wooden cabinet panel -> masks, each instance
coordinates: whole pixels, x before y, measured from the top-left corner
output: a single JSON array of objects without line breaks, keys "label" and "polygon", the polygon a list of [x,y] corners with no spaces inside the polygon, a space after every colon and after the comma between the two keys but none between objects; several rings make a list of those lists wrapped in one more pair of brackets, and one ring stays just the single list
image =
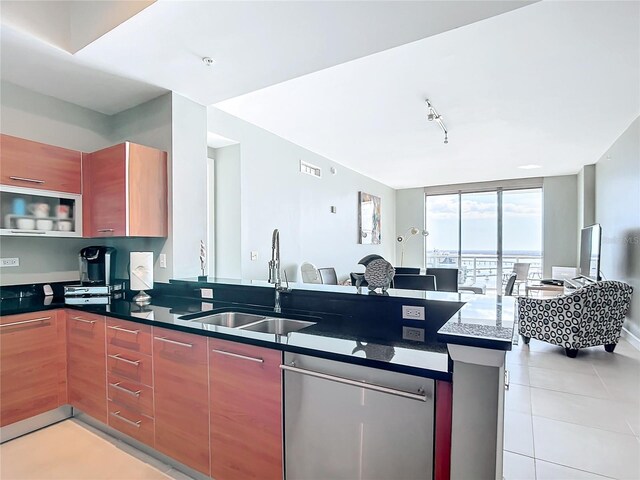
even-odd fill
[{"label": "wooden cabinet panel", "polygon": [[151,326],[113,318],[107,318],[107,345],[126,349],[132,352],[138,352],[147,355],[151,355],[152,349],[152,339]]},{"label": "wooden cabinet panel", "polygon": [[154,338],[153,349],[155,409],[155,449],[209,476],[209,394],[207,352],[207,338],[155,327],[153,331]]},{"label": "wooden cabinet panel", "polygon": [[57,310],[0,317],[0,426],[8,425],[56,408],[67,403],[65,320],[63,311]]},{"label": "wooden cabinet panel", "polygon": [[152,387],[145,385],[108,373],[107,383],[108,395],[108,399],[131,410],[138,412],[149,417],[154,417],[154,406],[153,391]]},{"label": "wooden cabinet panel", "polygon": [[83,216],[84,220],[83,229],[85,237],[126,236],[126,144],[120,144],[99,151],[83,155],[83,183],[84,187],[83,202]]},{"label": "wooden cabinet panel", "polygon": [[69,403],[83,412],[106,424],[107,416],[106,373],[105,320],[102,316],[69,310],[67,314],[67,345],[68,379]]},{"label": "wooden cabinet panel", "polygon": [[148,417],[136,411],[127,408],[112,401],[108,401],[108,406],[109,416],[108,421],[110,426],[122,432],[143,443],[152,447],[154,446],[154,422],[153,418]]},{"label": "wooden cabinet panel", "polygon": [[152,357],[125,349],[109,345],[107,349],[107,369],[108,373],[120,376],[149,386],[153,386]]},{"label": "wooden cabinet panel", "polygon": [[219,480],[272,479],[282,480],[283,474],[282,401],[282,376],[280,368],[282,355],[279,351],[209,338],[210,411],[211,457],[211,476]]},{"label": "wooden cabinet panel", "polygon": [[168,236],[167,187],[167,156],[166,152],[140,145],[129,143],[129,206],[130,236],[155,237],[164,237]]},{"label": "wooden cabinet panel", "polygon": [[164,237],[168,236],[167,181],[167,153],[153,148],[127,142],[83,156],[84,212],[84,236],[93,237],[124,236],[151,237]]},{"label": "wooden cabinet panel", "polygon": [[452,423],[452,383],[438,380],[436,381],[435,398],[435,437],[434,480],[449,480],[451,468],[451,445]]},{"label": "wooden cabinet panel", "polygon": [[0,138],[0,184],[72,193],[81,194],[81,152],[36,142],[3,134]]}]

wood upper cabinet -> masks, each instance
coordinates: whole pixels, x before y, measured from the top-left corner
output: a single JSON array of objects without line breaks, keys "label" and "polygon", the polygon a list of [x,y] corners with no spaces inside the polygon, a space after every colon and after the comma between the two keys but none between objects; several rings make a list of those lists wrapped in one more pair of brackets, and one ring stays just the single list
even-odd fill
[{"label": "wood upper cabinet", "polygon": [[160,150],[127,142],[95,152],[83,155],[83,224],[85,237],[129,236],[134,237],[164,237],[168,236],[167,185],[167,153]]},{"label": "wood upper cabinet", "polygon": [[155,448],[161,452],[206,475],[210,475],[209,460],[209,387],[206,337],[161,328],[153,327],[153,358],[155,413]]},{"label": "wood upper cabinet", "polygon": [[283,479],[282,400],[282,376],[280,368],[282,355],[280,351],[209,338],[210,406],[211,476],[218,480]]},{"label": "wood upper cabinet", "polygon": [[81,152],[58,147],[3,134],[0,137],[0,184],[78,194],[81,194]]},{"label": "wood upper cabinet", "polygon": [[49,411],[67,403],[67,379],[66,360],[65,319],[63,310],[57,310],[6,316],[0,317],[0,427]]},{"label": "wood upper cabinet", "polygon": [[103,316],[72,310],[67,310],[67,350],[69,403],[83,412],[106,424],[107,420],[106,365],[106,351],[105,342],[106,338],[105,325],[105,320]]}]

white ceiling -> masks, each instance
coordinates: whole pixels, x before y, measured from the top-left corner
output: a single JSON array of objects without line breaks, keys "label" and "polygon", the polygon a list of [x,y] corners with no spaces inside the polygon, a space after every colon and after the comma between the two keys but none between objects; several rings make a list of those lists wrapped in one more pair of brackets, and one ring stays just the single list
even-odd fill
[{"label": "white ceiling", "polygon": [[[262,89],[215,105],[226,111],[395,188],[499,179],[576,173],[582,165],[594,163],[640,113],[640,2],[541,2],[476,23]],[[435,123],[427,123],[424,99],[428,96],[448,126],[450,143],[444,146],[442,132]],[[518,165],[539,164],[541,169],[523,170]]]},{"label": "white ceiling", "polygon": [[[150,1],[104,2],[70,2],[66,1],[2,2],[2,78],[36,91],[105,113],[114,113],[141,103],[171,89],[204,105],[247,93],[289,79],[490,17],[532,3],[528,1],[491,1],[416,2],[408,1],[331,2],[317,1],[282,2],[278,1],[160,1],[147,6]],[[69,18],[90,18],[91,26],[82,31],[78,28],[69,31]],[[216,65],[207,69],[201,60],[205,55],[216,59]],[[64,50],[74,51],[90,37],[95,40],[72,56]],[[121,20],[144,7],[141,12],[116,27],[112,20]],[[105,9],[113,12],[113,18],[101,21]],[[131,5],[126,8],[115,8],[122,3]],[[79,10],[77,5],[93,5]]]}]

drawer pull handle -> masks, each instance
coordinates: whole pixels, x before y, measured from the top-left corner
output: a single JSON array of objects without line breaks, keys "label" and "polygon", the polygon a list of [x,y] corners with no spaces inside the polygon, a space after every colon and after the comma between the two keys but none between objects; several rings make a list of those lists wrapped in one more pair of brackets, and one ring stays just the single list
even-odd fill
[{"label": "drawer pull handle", "polygon": [[131,360],[121,357],[120,354],[108,354],[108,357],[127,363],[132,365],[139,366],[140,362],[140,360]]},{"label": "drawer pull handle", "polygon": [[172,344],[173,344],[190,348],[194,347],[193,346],[193,344],[186,343],[173,340],[169,339],[165,337],[153,337],[157,340]]},{"label": "drawer pull handle", "polygon": [[234,353],[221,350],[213,349],[212,348],[212,352],[232,357],[251,361],[259,363],[264,363],[264,360],[261,358],[252,357]]},{"label": "drawer pull handle", "polygon": [[46,182],[43,180],[33,179],[24,177],[14,176],[13,176],[8,177],[13,180],[40,184],[44,184]]},{"label": "drawer pull handle", "polygon": [[110,415],[128,424],[137,428],[140,428],[141,422],[141,420],[135,421],[130,420],[120,415],[120,411],[115,411],[117,412],[110,412]]},{"label": "drawer pull handle", "polygon": [[108,328],[118,331],[132,334],[136,335],[141,331],[139,330],[134,330],[126,329],[122,327],[118,326],[108,326]]},{"label": "drawer pull handle", "polygon": [[426,402],[428,396],[421,387],[417,393],[409,392],[402,390],[395,389],[383,386],[350,379],[296,367],[294,361],[289,365],[279,365],[282,370],[318,378],[334,382],[371,390],[383,393],[399,396],[405,398]]},{"label": "drawer pull handle", "polygon": [[94,320],[90,320],[84,319],[80,317],[69,317],[72,319],[83,323],[94,324],[97,322]]},{"label": "drawer pull handle", "polygon": [[40,318],[27,320],[9,323],[4,324],[0,325],[0,327],[7,327],[19,325],[28,324],[38,322],[43,322],[51,319],[51,317],[42,317]]},{"label": "drawer pull handle", "polygon": [[98,229],[97,231],[101,233],[115,232],[113,228],[106,228],[104,229]]},{"label": "drawer pull handle", "polygon": [[123,387],[120,385],[120,381],[116,383],[109,383],[110,386],[116,389],[128,394],[136,397],[139,398],[141,393],[141,390],[133,391]]}]

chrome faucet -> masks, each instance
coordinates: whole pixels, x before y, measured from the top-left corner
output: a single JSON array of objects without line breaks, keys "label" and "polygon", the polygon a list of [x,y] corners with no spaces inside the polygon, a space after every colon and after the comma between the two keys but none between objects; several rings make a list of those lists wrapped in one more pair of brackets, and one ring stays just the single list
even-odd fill
[{"label": "chrome faucet", "polygon": [[281,310],[280,293],[290,291],[285,271],[284,275],[286,283],[286,287],[283,287],[281,283],[280,260],[280,247],[279,230],[275,228],[272,235],[272,257],[268,264],[269,266],[269,273],[268,282],[274,284],[275,292],[274,311],[280,314]]}]

